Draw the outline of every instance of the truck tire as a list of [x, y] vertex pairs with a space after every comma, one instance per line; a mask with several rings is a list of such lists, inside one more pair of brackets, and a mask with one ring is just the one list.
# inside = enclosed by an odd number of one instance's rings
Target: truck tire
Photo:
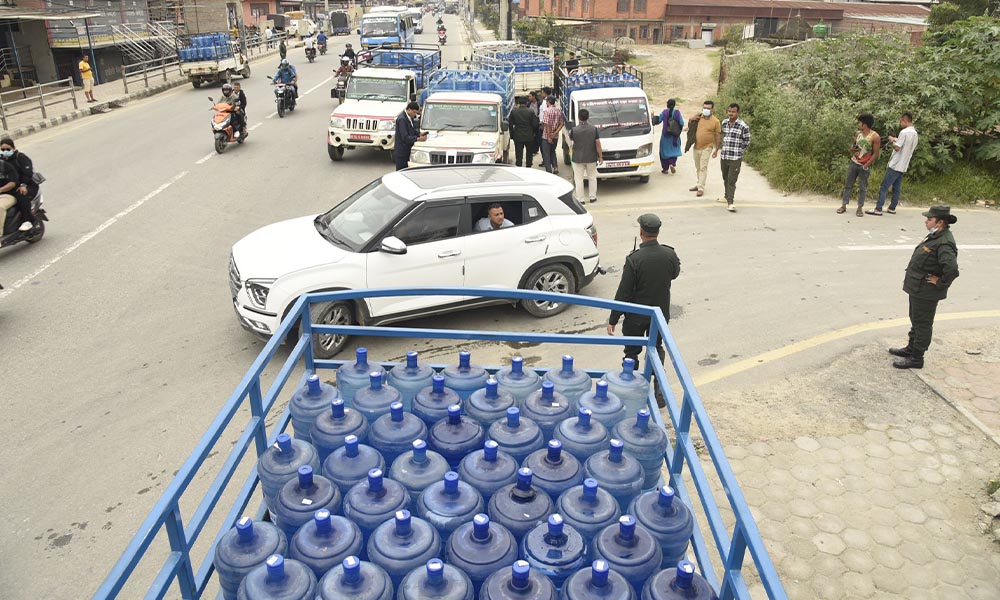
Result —
[[232, 82], [233, 73], [231, 69], [226, 69], [223, 75], [222, 82], [221, 80], [220, 86]]
[[202, 81], [197, 79], [191, 81], [192, 85], [195, 89], [199, 89], [202, 85]]
[[643, 175], [638, 178], [640, 183], [644, 184], [649, 182], [650, 178], [648, 175]]
[[344, 156], [345, 148], [342, 146], [336, 146], [328, 145], [328, 153], [331, 159], [336, 162], [342, 161]]
[[569, 149], [564, 141], [562, 146], [562, 150], [564, 165], [569, 166], [571, 165], [571, 159]]
[[251, 72], [250, 65], [246, 64], [242, 70], [241, 72], [241, 76], [245, 79], [249, 79], [251, 76]]

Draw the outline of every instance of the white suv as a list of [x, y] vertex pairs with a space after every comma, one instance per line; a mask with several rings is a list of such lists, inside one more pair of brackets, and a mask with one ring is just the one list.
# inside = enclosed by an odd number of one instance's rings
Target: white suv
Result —
[[[233, 245], [229, 273], [232, 301], [241, 325], [256, 334], [270, 336], [299, 296], [308, 292], [391, 287], [490, 287], [576, 293], [600, 272], [593, 217], [573, 197], [571, 183], [544, 172], [502, 165], [453, 165], [404, 170], [392, 173], [363, 187], [327, 212], [271, 224], [252, 233]], [[313, 305], [312, 321], [327, 324], [384, 324], [454, 310], [515, 301], [467, 296], [418, 296], [377, 298]], [[498, 203], [512, 226], [477, 233], [473, 227]], [[320, 358], [331, 358], [346, 345], [347, 335], [316, 337], [315, 352]], [[542, 317], [557, 314], [567, 308], [565, 303], [521, 302], [531, 315]]]

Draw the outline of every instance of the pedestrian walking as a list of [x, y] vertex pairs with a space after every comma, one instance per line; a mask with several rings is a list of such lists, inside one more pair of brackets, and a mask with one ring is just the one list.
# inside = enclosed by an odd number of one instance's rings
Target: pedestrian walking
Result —
[[739, 117], [740, 106], [736, 103], [731, 103], [727, 109], [728, 119], [722, 123], [722, 146], [720, 162], [724, 184], [724, 198], [727, 204], [727, 210], [735, 213], [734, 200], [736, 183], [738, 179], [744, 154], [750, 143], [751, 138], [749, 126]]
[[407, 104], [404, 111], [397, 116], [395, 122], [395, 140], [393, 154], [397, 171], [407, 168], [410, 155], [414, 143], [426, 141], [427, 133], [420, 133], [414, 125], [413, 121], [416, 117], [420, 109], [419, 103], [412, 101]]
[[269, 27], [265, 27], [265, 31], [266, 49], [273, 49], [273, 41], [274, 35], [273, 30]]
[[577, 200], [581, 203], [585, 203], [584, 188], [584, 178], [587, 178], [589, 202], [593, 203], [597, 201], [597, 165], [603, 161], [603, 157], [599, 130], [589, 122], [589, 109], [580, 109], [578, 114], [579, 122], [569, 132], [570, 138], [573, 142], [572, 149], [572, 164], [574, 175], [574, 189]]
[[545, 107], [541, 120], [542, 131], [541, 148], [543, 166], [548, 173], [559, 174], [556, 156], [556, 149], [558, 142], [558, 137], [563, 127], [563, 118], [561, 110], [555, 106], [555, 96], [550, 94], [545, 98]]
[[888, 353], [901, 358], [892, 364], [897, 369], [918, 369], [924, 366], [924, 357], [932, 338], [933, 323], [938, 302], [946, 298], [949, 287], [959, 275], [957, 260], [957, 246], [949, 227], [957, 221], [957, 216], [951, 215], [949, 205], [938, 205], [923, 213], [928, 234], [915, 248], [905, 272], [903, 291], [908, 294], [910, 327], [907, 346], [900, 348], [890, 348]]
[[713, 115], [714, 107], [714, 101], [705, 100], [701, 114], [698, 118], [694, 138], [694, 160], [697, 176], [697, 183], [688, 191], [694, 191], [698, 197], [703, 196], [705, 190], [709, 163], [711, 158], [717, 158], [721, 144], [721, 122]]
[[855, 181], [858, 183], [858, 202], [855, 216], [863, 217], [863, 207], [866, 197], [870, 167], [878, 158], [880, 151], [880, 135], [872, 129], [874, 122], [874, 118], [871, 114], [865, 113], [858, 116], [857, 121], [857, 127], [858, 131], [851, 149], [845, 185], [842, 196], [842, 206], [837, 209], [838, 214], [845, 213], [849, 204]]
[[533, 161], [533, 148], [540, 126], [539, 118], [528, 106], [528, 97], [519, 97], [517, 107], [512, 111], [508, 118], [511, 139], [514, 143], [515, 149], [515, 164], [519, 167], [523, 165], [530, 169]]
[[894, 215], [900, 199], [902, 178], [906, 172], [916, 146], [918, 142], [918, 134], [913, 125], [912, 113], [904, 112], [901, 117], [899, 122], [901, 129], [898, 137], [888, 136], [889, 141], [893, 148], [885, 175], [880, 186], [877, 202], [874, 210], [865, 211], [868, 215], [881, 216], [883, 206], [890, 188], [892, 192], [892, 198], [887, 212]]
[[83, 91], [88, 102], [96, 102], [94, 95], [94, 86], [95, 80], [92, 66], [90, 64], [90, 56], [83, 54], [78, 64], [78, 68], [80, 72]]
[[677, 160], [683, 153], [680, 143], [680, 137], [685, 123], [681, 112], [675, 108], [677, 102], [673, 99], [669, 99], [665, 110], [661, 114], [660, 119], [663, 126], [659, 146], [659, 151], [662, 174], [675, 173]]
[[285, 39], [281, 39], [278, 46], [279, 55], [280, 59], [285, 59], [287, 54], [287, 48], [286, 44]]

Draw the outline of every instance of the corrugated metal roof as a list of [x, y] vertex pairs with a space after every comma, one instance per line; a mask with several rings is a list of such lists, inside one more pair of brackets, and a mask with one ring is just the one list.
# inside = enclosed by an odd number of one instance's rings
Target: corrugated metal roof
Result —
[[60, 11], [36, 8], [26, 8], [18, 7], [0, 6], [0, 20], [46, 21], [53, 20], [82, 20], [88, 18], [101, 17], [101, 13], [85, 11]]

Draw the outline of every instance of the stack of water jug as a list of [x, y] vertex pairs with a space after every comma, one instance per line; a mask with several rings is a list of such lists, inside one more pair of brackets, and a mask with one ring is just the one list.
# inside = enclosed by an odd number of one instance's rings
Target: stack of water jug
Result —
[[185, 47], [179, 49], [178, 55], [181, 62], [216, 60], [233, 56], [231, 48], [232, 40], [230, 34], [226, 32], [202, 34], [190, 36]]
[[355, 360], [338, 368], [336, 388], [312, 375], [290, 400], [294, 438], [283, 432], [259, 460], [257, 468], [271, 522], [243, 518], [217, 545], [214, 561], [225, 600], [303, 599], [400, 600], [449, 599], [463, 600], [716, 599], [716, 594], [685, 557], [694, 524], [692, 514], [669, 486], [657, 487], [667, 443], [665, 432], [649, 419], [649, 385], [630, 358], [595, 384], [588, 373], [574, 367], [571, 356], [541, 377], [516, 357], [494, 375], [471, 363], [470, 353], [460, 351], [458, 364], [437, 371], [419, 363], [416, 351], [387, 372], [359, 347]]

